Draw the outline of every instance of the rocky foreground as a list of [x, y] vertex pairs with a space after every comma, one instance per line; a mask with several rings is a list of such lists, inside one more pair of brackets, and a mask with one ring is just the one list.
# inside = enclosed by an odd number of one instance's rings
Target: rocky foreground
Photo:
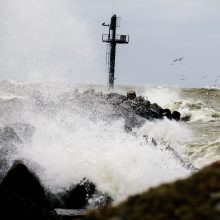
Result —
[[[220, 162], [217, 162], [203, 169], [187, 179], [183, 180], [179, 180], [170, 184], [164, 184], [156, 188], [153, 188], [146, 192], [129, 198], [124, 202], [116, 206], [107, 206], [99, 210], [89, 212], [88, 214], [77, 219], [80, 220], [162, 220], [197, 220], [204, 219], [216, 220], [220, 218]], [[45, 190], [35, 175], [31, 173], [25, 165], [21, 163], [17, 163], [12, 168], [0, 184], [0, 220], [12, 219], [33, 220], [57, 220], [66, 219], [68, 217], [58, 216], [54, 210], [53, 205]], [[79, 203], [84, 200], [82, 192], [85, 188], [80, 190], [76, 190], [72, 200]], [[76, 219], [74, 217], [67, 219]]]
[[[16, 146], [32, 138], [35, 128], [30, 125], [21, 123], [8, 125], [0, 129], [0, 220], [9, 219], [35, 220], [58, 219], [67, 219], [62, 216], [58, 216], [54, 210], [57, 208], [70, 209], [83, 209], [92, 208], [89, 203], [90, 199], [100, 198], [94, 207], [109, 206], [112, 202], [112, 198], [108, 195], [97, 190], [95, 184], [85, 178], [79, 183], [74, 184], [69, 190], [59, 194], [54, 195], [42, 186], [37, 176], [22, 162], [17, 162], [11, 167], [7, 160], [7, 155], [16, 150]], [[138, 196], [132, 197], [125, 202], [116, 207], [109, 207], [87, 215], [82, 219], [110, 219], [114, 220], [127, 219], [202, 219], [200, 218], [192, 218], [185, 213], [192, 214], [193, 217], [197, 217], [198, 210], [191, 207], [196, 207], [208, 217], [212, 209], [213, 213], [218, 212], [218, 204], [214, 202], [213, 198], [218, 198], [218, 187], [217, 183], [220, 179], [220, 166], [216, 164], [211, 167], [205, 169], [189, 179], [172, 185], [165, 185]], [[132, 128], [140, 126], [147, 120], [161, 120], [165, 118], [172, 120], [180, 120], [181, 116], [179, 112], [172, 112], [168, 109], [163, 109], [158, 105], [150, 102], [143, 97], [139, 96], [137, 97], [135, 92], [131, 91], [126, 96], [115, 93], [105, 94], [88, 91], [81, 93], [76, 92], [69, 96], [59, 97], [57, 102], [53, 103], [43, 102], [41, 97], [38, 95], [35, 100], [37, 108], [42, 109], [57, 106], [63, 107], [68, 106], [75, 110], [88, 109], [94, 120], [96, 115], [100, 120], [100, 116], [107, 120], [123, 118], [125, 122], [125, 130], [132, 133]], [[190, 164], [186, 162], [176, 153], [172, 147], [166, 146], [165, 150], [170, 151], [177, 160], [186, 168], [194, 171], [198, 170]], [[154, 142], [155, 148], [157, 145], [156, 140]]]
[[215, 220], [220, 219], [220, 162], [217, 162], [203, 169], [192, 176], [185, 180], [179, 180], [171, 184], [164, 184], [156, 188], [150, 190], [142, 194], [130, 197], [124, 202], [115, 207], [110, 207], [97, 211], [92, 212], [83, 218], [85, 220], [147, 220], [201, 220]]

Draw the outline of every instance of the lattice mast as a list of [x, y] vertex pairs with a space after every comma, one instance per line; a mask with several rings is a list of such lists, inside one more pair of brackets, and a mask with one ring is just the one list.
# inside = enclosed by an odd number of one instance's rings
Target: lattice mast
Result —
[[116, 30], [117, 32], [117, 27], [119, 27], [119, 18], [115, 15], [114, 14], [111, 18], [111, 23], [109, 24], [102, 23], [103, 26], [108, 26], [109, 28], [109, 33], [107, 34], [103, 34], [102, 37], [102, 41], [109, 44], [107, 46], [106, 60], [108, 68], [109, 78], [109, 86], [110, 88], [114, 88], [115, 74], [115, 67], [116, 49], [116, 45], [119, 44], [128, 44], [129, 42], [129, 36], [127, 35], [117, 35]]

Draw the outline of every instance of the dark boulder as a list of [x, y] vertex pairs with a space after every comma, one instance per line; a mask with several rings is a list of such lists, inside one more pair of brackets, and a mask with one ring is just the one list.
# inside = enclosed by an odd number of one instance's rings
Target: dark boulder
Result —
[[109, 103], [115, 106], [115, 105], [119, 105], [123, 103], [123, 102], [127, 100], [127, 97], [123, 95], [116, 93], [110, 93], [107, 95], [107, 99]]
[[143, 100], [141, 97], [141, 100], [138, 96], [136, 100], [137, 102], [137, 104], [135, 109], [135, 113], [142, 117], [147, 118], [145, 119], [150, 119], [150, 115], [148, 115], [149, 113], [149, 109], [151, 105], [151, 103], [147, 100]]
[[130, 109], [135, 110], [138, 104], [136, 104], [138, 103], [134, 101], [136, 100], [126, 100], [126, 102], [125, 100], [121, 106], [125, 107], [126, 109]]
[[19, 195], [0, 185], [0, 219], [3, 220], [57, 220], [58, 218], [55, 212], [49, 211], [40, 207], [32, 201], [22, 197]]
[[96, 188], [95, 184], [88, 180], [89, 179], [84, 178], [81, 182], [68, 191], [66, 195], [66, 208], [71, 209], [79, 209], [86, 208], [86, 207], [88, 204], [88, 200], [94, 195]]
[[172, 119], [173, 119], [177, 121], [179, 121], [181, 116], [181, 115], [178, 111], [174, 111], [172, 114]]
[[140, 105], [141, 104], [143, 104], [145, 100], [146, 99], [142, 96], [139, 96], [135, 98], [135, 102]]
[[128, 91], [127, 94], [127, 98], [133, 100], [136, 98], [136, 94], [135, 91]]
[[79, 209], [94, 208], [98, 208], [106, 206], [112, 203], [113, 200], [108, 194], [99, 192], [96, 188], [96, 185], [86, 178], [84, 178], [81, 182], [76, 185], [75, 185], [68, 190], [64, 192], [61, 192], [57, 194], [50, 194], [49, 197], [51, 203], [53, 208], [55, 209], [59, 208], [66, 209]]
[[135, 104], [134, 102], [130, 100], [123, 103], [123, 105], [120, 105], [118, 106], [114, 109], [118, 117], [122, 117], [124, 119], [125, 125], [126, 128], [130, 128], [139, 127], [144, 124], [145, 120], [140, 116], [136, 114], [135, 113]]
[[51, 207], [47, 199], [44, 189], [41, 185], [38, 179], [34, 174], [30, 172], [26, 166], [22, 163], [20, 162], [16, 162], [12, 167], [5, 177], [2, 181], [1, 185], [17, 195], [22, 197], [23, 198], [30, 200], [38, 205], [39, 207], [44, 208], [49, 210], [52, 208]]
[[154, 110], [158, 113], [158, 116], [159, 114], [161, 118], [163, 111], [163, 109], [156, 103], [154, 103], [150, 105], [150, 108]]
[[147, 119], [149, 119], [150, 116], [150, 119], [162, 119], [163, 115], [162, 114], [163, 110], [158, 104], [154, 103], [152, 104], [151, 104], [148, 110], [147, 111], [147, 112], [146, 116], [142, 116], [145, 117]]
[[165, 117], [171, 120], [172, 119], [172, 115], [170, 110], [168, 109], [164, 109], [162, 114], [163, 116], [164, 117]]

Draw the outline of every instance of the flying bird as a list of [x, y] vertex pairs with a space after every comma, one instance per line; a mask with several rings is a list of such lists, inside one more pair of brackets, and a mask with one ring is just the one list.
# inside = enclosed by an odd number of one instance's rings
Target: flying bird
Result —
[[178, 61], [180, 62], [185, 58], [183, 57], [176, 59], [172, 61], [174, 63]]
[[174, 65], [174, 63], [183, 61], [184, 59], [184, 57], [179, 57], [181, 58], [178, 58], [172, 61], [170, 65]]

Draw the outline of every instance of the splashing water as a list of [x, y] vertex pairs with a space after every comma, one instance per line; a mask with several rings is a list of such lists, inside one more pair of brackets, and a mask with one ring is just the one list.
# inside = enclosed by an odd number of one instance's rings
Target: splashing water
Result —
[[1, 0], [0, 3], [0, 58], [0, 65], [1, 79], [6, 80], [12, 80], [24, 82], [39, 81], [43, 82], [48, 81], [61, 81], [77, 83], [105, 83], [102, 72], [104, 68], [100, 60], [96, 41], [93, 41], [93, 33], [89, 25], [84, 22], [83, 19], [76, 15], [77, 7], [76, 2], [69, 0], [11, 0], [7, 1]]
[[[38, 174], [44, 185], [54, 192], [63, 190], [78, 182], [85, 177], [91, 179], [101, 191], [109, 193], [116, 201], [120, 201], [129, 195], [143, 191], [152, 186], [179, 178], [187, 176], [190, 172], [181, 166], [169, 151], [163, 149], [164, 144], [168, 143], [184, 157], [186, 146], [194, 137], [186, 124], [166, 120], [162, 121], [147, 122], [140, 128], [136, 129], [138, 136], [132, 135], [124, 131], [124, 121], [120, 119], [106, 120], [106, 112], [112, 111], [111, 107], [103, 109], [101, 105], [95, 104], [95, 110], [91, 111], [86, 105], [82, 106], [71, 98], [75, 88], [70, 84], [50, 84], [44, 81], [63, 81], [77, 83], [103, 83], [102, 68], [98, 55], [97, 48], [92, 39], [92, 29], [76, 14], [77, 6], [72, 0], [10, 0], [6, 1], [0, 0], [0, 70], [2, 79], [14, 80], [27, 83], [14, 83], [6, 81], [0, 83], [0, 110], [1, 118], [0, 123], [1, 127], [8, 125], [14, 127], [24, 144], [16, 144], [15, 149], [6, 156], [10, 164], [17, 159], [23, 159]], [[203, 117], [204, 111], [199, 112], [190, 108], [186, 101], [181, 98], [178, 92], [168, 88], [145, 88], [143, 93], [151, 102], [155, 102], [164, 107], [172, 106], [173, 110], [178, 110], [182, 113], [193, 114], [195, 121], [197, 115]], [[32, 127], [34, 131], [27, 140], [28, 134], [23, 133], [19, 126], [16, 128], [15, 123], [25, 123]], [[156, 139], [158, 146], [146, 142], [142, 135], [147, 135]], [[33, 81], [39, 81], [39, 83], [29, 83]], [[200, 165], [198, 159], [196, 164]], [[124, 88], [119, 88], [125, 92]]]
[[[141, 192], [152, 186], [178, 178], [187, 176], [190, 172], [181, 166], [169, 151], [163, 149], [162, 143], [156, 147], [152, 144], [147, 142], [142, 136], [135, 136], [124, 131], [124, 121], [120, 119], [110, 121], [98, 115], [91, 114], [92, 109], [82, 108], [79, 103], [75, 102], [71, 97], [72, 92], [67, 92], [68, 88], [63, 92], [59, 93], [59, 86], [57, 85], [46, 87], [46, 91], [38, 86], [37, 93], [34, 84], [18, 85], [17, 83], [16, 90], [10, 89], [19, 93], [19, 86], [23, 92], [25, 86], [27, 91], [18, 102], [13, 102], [10, 107], [14, 111], [8, 111], [4, 113], [3, 117], [8, 119], [6, 124], [15, 123], [27, 123], [34, 127], [35, 131], [30, 141], [23, 141], [24, 145], [18, 145], [15, 153], [9, 155], [8, 160], [22, 159], [28, 163], [36, 173], [37, 172], [44, 185], [54, 192], [60, 191], [69, 187], [73, 184], [79, 182], [82, 178], [86, 177], [92, 180], [97, 186], [99, 190], [109, 193], [116, 201], [120, 201], [129, 195]], [[188, 133], [183, 130], [181, 125], [176, 122], [160, 121], [162, 122], [148, 122], [141, 128], [136, 131], [140, 134], [150, 135], [158, 139], [160, 138], [170, 142], [175, 146], [179, 139], [183, 140]], [[102, 108], [102, 106], [96, 105], [95, 108]], [[172, 136], [175, 137], [172, 141]], [[4, 104], [0, 106], [3, 108]]]

